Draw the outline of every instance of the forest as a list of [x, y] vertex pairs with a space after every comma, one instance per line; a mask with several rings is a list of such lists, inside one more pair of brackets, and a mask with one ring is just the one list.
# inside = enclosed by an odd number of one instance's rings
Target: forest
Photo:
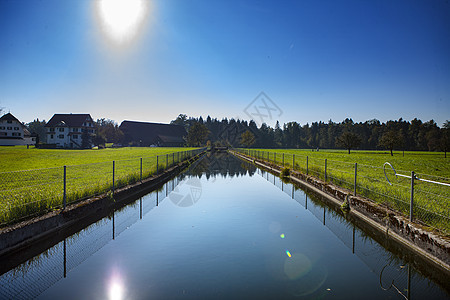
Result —
[[348, 118], [339, 123], [331, 121], [325, 122], [318, 122], [302, 125], [296, 122], [289, 122], [282, 125], [277, 121], [275, 128], [263, 124], [258, 128], [254, 121], [237, 120], [224, 118], [220, 120], [208, 116], [205, 121], [202, 117], [196, 118], [180, 114], [171, 124], [183, 125], [189, 133], [190, 127], [197, 123], [203, 125], [208, 129], [209, 133], [206, 140], [221, 145], [230, 145], [236, 147], [245, 145], [241, 144], [241, 135], [249, 130], [255, 137], [255, 142], [249, 146], [261, 148], [278, 148], [343, 149], [347, 148], [342, 141], [342, 136], [352, 136], [356, 142], [352, 149], [360, 149], [369, 150], [393, 148], [397, 150], [438, 151], [448, 151], [450, 138], [450, 123], [447, 119], [441, 128], [434, 120], [423, 122], [416, 118], [411, 121], [400, 119], [383, 123], [375, 119], [357, 123]]

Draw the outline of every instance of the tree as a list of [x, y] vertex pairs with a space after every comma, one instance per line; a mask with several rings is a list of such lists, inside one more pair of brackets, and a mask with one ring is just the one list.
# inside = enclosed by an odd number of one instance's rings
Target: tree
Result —
[[350, 150], [355, 148], [359, 146], [361, 142], [361, 138], [356, 134], [348, 131], [345, 131], [341, 136], [337, 138], [336, 143], [338, 147], [342, 147], [348, 150], [348, 154], [350, 154]]
[[86, 149], [91, 148], [92, 138], [90, 134], [89, 134], [87, 129], [83, 129], [83, 131], [81, 137], [82, 141], [81, 143], [81, 147], [82, 149]]
[[446, 154], [450, 149], [450, 122], [449, 120], [445, 120], [447, 121], [443, 124], [442, 135], [440, 139], [440, 148], [443, 152], [444, 150], [444, 156], [446, 159]]
[[180, 125], [186, 128], [188, 123], [188, 119], [186, 114], [179, 114], [177, 118], [174, 120], [172, 120], [170, 124], [176, 125]]
[[246, 130], [241, 136], [240, 143], [243, 145], [248, 148], [254, 144], [256, 140], [254, 135], [248, 130]]
[[45, 130], [46, 121], [40, 121], [37, 117], [37, 119], [25, 125], [31, 134], [36, 134], [37, 136], [36, 144], [39, 144], [40, 141], [46, 141], [46, 128]]
[[209, 131], [207, 127], [203, 124], [201, 124], [197, 122], [194, 122], [190, 127], [188, 131], [187, 140], [188, 145], [193, 146], [198, 146], [202, 145], [205, 141], [209, 134]]
[[385, 148], [390, 150], [391, 157], [392, 155], [393, 157], [393, 149], [398, 146], [402, 146], [403, 144], [403, 137], [400, 132], [393, 130], [389, 130], [382, 135], [379, 141], [379, 145]]
[[103, 118], [101, 119], [97, 119], [96, 125], [97, 129], [97, 137], [94, 141], [95, 144], [98, 145], [102, 144], [106, 142], [113, 143], [118, 143], [122, 141], [124, 135], [117, 123], [113, 120]]

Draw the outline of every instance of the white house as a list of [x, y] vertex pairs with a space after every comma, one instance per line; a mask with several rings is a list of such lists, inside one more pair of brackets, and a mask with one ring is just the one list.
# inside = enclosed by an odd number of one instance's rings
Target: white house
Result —
[[11, 113], [7, 113], [0, 118], [0, 146], [28, 145], [35, 145], [36, 141], [36, 137], [32, 137], [30, 133], [22, 123], [15, 117]]
[[87, 138], [89, 140], [86, 147], [93, 147], [92, 140], [96, 134], [96, 130], [94, 126], [94, 122], [90, 114], [55, 114], [48, 122], [45, 126], [47, 129], [46, 135], [48, 144], [53, 144], [61, 148], [82, 148], [83, 138]]

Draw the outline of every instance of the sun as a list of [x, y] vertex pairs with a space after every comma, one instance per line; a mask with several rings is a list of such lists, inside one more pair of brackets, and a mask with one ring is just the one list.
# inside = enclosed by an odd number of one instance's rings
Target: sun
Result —
[[113, 41], [119, 44], [132, 40], [137, 34], [142, 26], [147, 15], [148, 5], [147, 1], [141, 0], [98, 0], [96, 7], [97, 14], [102, 25], [102, 28], [107, 36]]

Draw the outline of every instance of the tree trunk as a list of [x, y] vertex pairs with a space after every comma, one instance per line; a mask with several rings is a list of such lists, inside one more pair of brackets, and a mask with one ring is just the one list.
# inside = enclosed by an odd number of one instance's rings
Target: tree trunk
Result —
[[348, 150], [348, 154], [350, 154], [350, 149], [351, 151], [350, 147]]
[[393, 149], [390, 149], [390, 153], [392, 157], [393, 155]]

